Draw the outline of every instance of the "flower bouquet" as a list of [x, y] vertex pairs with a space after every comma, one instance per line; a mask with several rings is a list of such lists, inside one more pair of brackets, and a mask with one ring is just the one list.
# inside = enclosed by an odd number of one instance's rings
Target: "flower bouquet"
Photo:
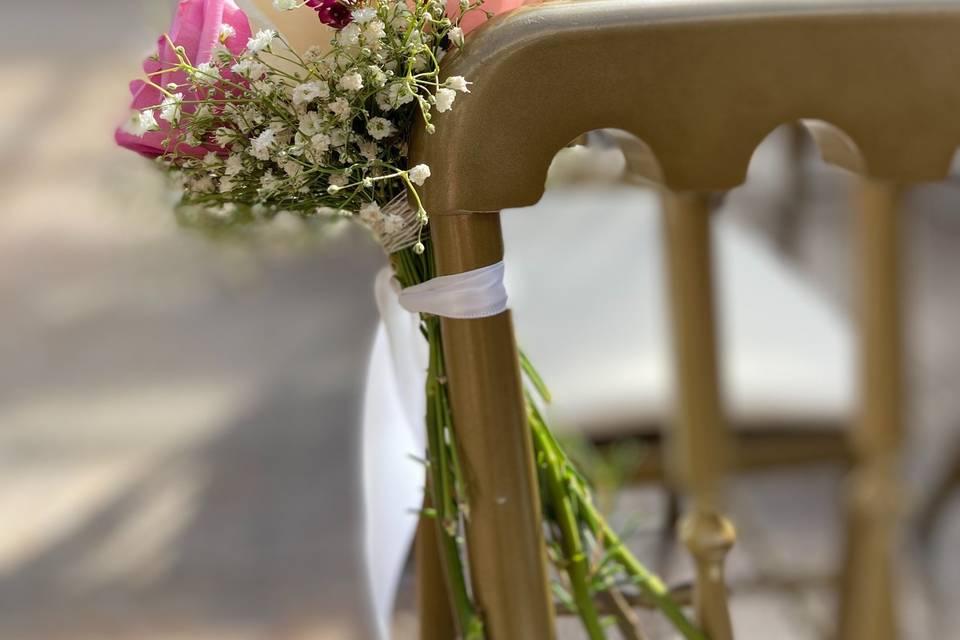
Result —
[[[329, 40], [300, 51], [272, 28], [253, 32], [247, 15], [231, 0], [181, 0], [171, 30], [159, 39], [157, 52], [144, 62], [144, 78], [132, 82], [132, 117], [116, 132], [117, 143], [155, 160], [179, 189], [182, 219], [225, 227], [262, 222], [283, 215], [318, 221], [347, 218], [367, 227], [387, 254], [390, 266], [385, 283], [407, 291], [436, 279], [428, 228], [429, 218], [417, 191], [432, 174], [429, 166], [408, 164], [408, 139], [417, 126], [433, 132], [432, 113], [450, 110], [471, 91], [469, 78], [444, 76], [440, 61], [452, 50], [462, 47], [469, 30], [491, 15], [478, 0], [408, 0], [272, 0], [275, 10], [290, 10], [329, 26]], [[593, 504], [589, 486], [549, 430], [541, 408], [550, 395], [529, 361], [520, 355], [527, 383], [526, 402], [542, 502], [542, 515], [555, 594], [562, 607], [579, 616], [590, 639], [604, 638], [609, 620], [596, 605], [599, 596], [641, 596], [658, 608], [686, 638], [703, 638], [661, 582], [635, 559]], [[447, 393], [439, 316], [426, 312], [413, 315], [414, 339], [429, 349], [404, 384], [414, 382], [421, 397], [413, 416], [427, 446], [417, 453], [426, 471], [430, 507], [423, 512], [436, 522], [450, 600], [460, 636], [470, 640], [484, 638], [484, 622], [471, 594], [463, 529], [470, 516], [457, 448], [457, 429]], [[395, 575], [388, 580], [384, 617], [392, 604]], [[410, 532], [403, 532], [401, 552], [406, 554]], [[621, 612], [620, 625], [633, 623]]]

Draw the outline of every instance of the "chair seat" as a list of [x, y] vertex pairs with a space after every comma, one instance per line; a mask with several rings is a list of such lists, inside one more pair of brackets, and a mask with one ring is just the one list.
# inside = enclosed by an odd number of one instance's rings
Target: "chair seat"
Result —
[[[552, 412], [555, 421], [597, 434], [661, 425], [672, 410], [672, 379], [660, 205], [656, 191], [620, 187], [548, 190], [538, 204], [522, 211], [505, 211], [502, 217], [506, 249], [507, 280], [519, 341], [554, 393]], [[853, 407], [853, 335], [844, 318], [758, 239], [723, 216], [715, 216], [713, 228], [717, 274], [719, 327], [725, 403], [732, 422], [741, 429], [776, 423], [818, 426], [844, 423]]]

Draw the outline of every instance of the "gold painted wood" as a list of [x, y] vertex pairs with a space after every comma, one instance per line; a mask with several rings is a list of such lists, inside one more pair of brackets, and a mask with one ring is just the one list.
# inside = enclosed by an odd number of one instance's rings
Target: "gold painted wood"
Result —
[[[540, 503], [532, 456], [532, 444], [527, 422], [512, 321], [509, 311], [492, 317], [466, 320], [442, 319], [442, 333], [452, 410], [469, 505], [466, 527], [472, 586], [485, 623], [488, 640], [552, 640], [556, 637], [552, 596], [548, 583], [546, 554], [542, 532]], [[433, 216], [431, 229], [440, 276], [474, 269], [501, 261], [503, 252], [499, 213], [464, 216]]]
[[415, 161], [428, 163], [436, 176], [423, 187], [431, 214], [494, 210], [531, 205], [540, 199], [548, 166], [556, 152], [583, 132], [601, 128], [621, 128], [641, 138], [655, 153], [666, 185], [676, 191], [728, 190], [742, 183], [755, 146], [778, 125], [807, 118], [825, 121], [843, 130], [863, 155], [865, 170], [874, 177], [907, 182], [943, 179], [960, 140], [960, 86], [955, 65], [960, 56], [960, 3], [943, 0], [583, 0], [529, 5], [500, 16], [474, 31], [462, 51], [444, 59], [444, 74], [465, 76], [474, 83], [452, 111], [435, 115], [436, 134], [415, 134], [412, 149]]
[[680, 525], [681, 538], [694, 557], [696, 580], [694, 599], [698, 622], [712, 640], [729, 640], [733, 637], [724, 578], [724, 560], [735, 540], [735, 529], [722, 513], [723, 475], [727, 465], [727, 432], [722, 416], [719, 386], [710, 240], [710, 214], [708, 196], [701, 194], [677, 194], [666, 192], [664, 196], [666, 242], [668, 255], [678, 413], [675, 428], [673, 452], [680, 483], [691, 493], [692, 506]]
[[858, 245], [860, 322], [861, 326], [861, 415], [852, 435], [859, 465], [853, 474], [848, 512], [848, 533], [840, 626], [840, 640], [893, 640], [898, 637], [894, 570], [896, 529], [901, 490], [898, 481], [899, 448], [903, 438], [902, 416], [903, 410], [900, 259], [899, 188], [887, 183], [865, 179], [860, 187], [856, 228]]

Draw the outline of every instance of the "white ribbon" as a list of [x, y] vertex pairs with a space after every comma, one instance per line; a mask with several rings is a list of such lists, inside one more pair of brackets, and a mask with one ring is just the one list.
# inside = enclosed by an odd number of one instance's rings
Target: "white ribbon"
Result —
[[504, 263], [501, 261], [489, 266], [458, 274], [437, 277], [421, 284], [403, 289], [400, 294], [400, 303], [407, 311], [433, 314], [448, 318], [467, 319], [493, 316], [505, 310], [507, 306], [507, 295], [504, 283]]
[[423, 499], [425, 469], [420, 461], [426, 457], [425, 398], [428, 346], [420, 331], [419, 312], [450, 318], [467, 319], [497, 315], [507, 308], [507, 296], [503, 281], [504, 265], [502, 261], [488, 267], [437, 278], [402, 290], [389, 266], [378, 273], [375, 284], [375, 296], [381, 317], [368, 367], [364, 406], [363, 434], [364, 556], [369, 591], [374, 610], [379, 638], [388, 640], [395, 597], [406, 559], [416, 531]]

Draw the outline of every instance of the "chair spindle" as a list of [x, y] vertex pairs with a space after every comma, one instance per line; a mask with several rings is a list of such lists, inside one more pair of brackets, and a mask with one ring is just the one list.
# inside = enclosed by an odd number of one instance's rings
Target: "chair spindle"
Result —
[[893, 640], [898, 636], [894, 589], [894, 566], [897, 517], [900, 510], [899, 450], [903, 437], [900, 251], [899, 187], [865, 178], [861, 183], [856, 214], [859, 278], [858, 284], [861, 337], [861, 412], [852, 434], [857, 455], [857, 467], [853, 475], [848, 508], [848, 535], [840, 623], [840, 639], [845, 640]]
[[705, 194], [665, 192], [665, 223], [677, 388], [677, 416], [674, 449], [675, 462], [680, 481], [688, 491], [692, 501], [689, 511], [680, 523], [680, 536], [693, 556], [696, 570], [695, 605], [698, 622], [712, 640], [731, 640], [732, 634], [724, 575], [724, 560], [735, 540], [735, 529], [722, 512], [722, 489], [726, 458], [727, 438], [720, 401], [710, 243], [710, 215], [709, 196]]

